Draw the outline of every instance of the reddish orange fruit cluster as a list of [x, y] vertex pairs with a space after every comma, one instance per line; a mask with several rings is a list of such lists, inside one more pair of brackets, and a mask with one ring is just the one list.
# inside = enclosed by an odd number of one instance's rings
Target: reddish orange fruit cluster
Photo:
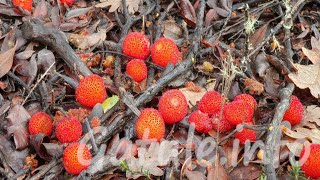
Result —
[[139, 59], [135, 59], [133, 60], [132, 60], [127, 64], [126, 69], [127, 74], [132, 77], [132, 79], [136, 82], [140, 82], [146, 79], [148, 71], [147, 72], [147, 67], [144, 61]]
[[[317, 179], [315, 178], [320, 178], [320, 144], [311, 144], [310, 146], [304, 147], [300, 155], [300, 163], [303, 163], [301, 167], [301, 170], [304, 171], [305, 175], [312, 178]], [[302, 158], [306, 158], [306, 160], [305, 162], [301, 162], [302, 160]]]
[[156, 64], [160, 66], [165, 67], [170, 63], [171, 63], [174, 65], [181, 61], [182, 57], [180, 52], [177, 46], [171, 39], [167, 38], [159, 38], [153, 45], [151, 51], [152, 61]]
[[125, 38], [122, 45], [122, 50], [125, 55], [130, 56], [134, 58], [143, 60], [147, 58], [149, 56], [150, 52], [150, 42], [148, 37], [142, 33], [138, 32], [130, 32]]
[[302, 104], [299, 99], [295, 96], [292, 95], [290, 99], [291, 99], [290, 106], [289, 104], [289, 108], [285, 113], [283, 119], [283, 121], [287, 121], [293, 126], [301, 122], [301, 121], [303, 117], [304, 109]]
[[86, 170], [91, 163], [92, 157], [90, 152], [86, 145], [78, 142], [77, 143], [73, 143], [68, 145], [65, 149], [63, 153], [63, 163], [64, 167], [69, 174], [76, 175], [80, 174], [83, 170]]
[[159, 111], [163, 118], [166, 123], [171, 124], [181, 121], [187, 114], [188, 108], [187, 100], [182, 92], [178, 90], [169, 90], [163, 94], [159, 101]]
[[28, 128], [31, 135], [33, 135], [37, 134], [42, 133], [48, 136], [51, 136], [53, 129], [53, 124], [52, 119], [47, 113], [43, 112], [37, 112], [39, 113], [35, 113], [31, 118], [29, 122]]
[[151, 108], [147, 108], [143, 110], [138, 118], [135, 126], [136, 132], [137, 137], [140, 139], [146, 138], [147, 139], [155, 139], [158, 141], [160, 141], [163, 137], [164, 139], [165, 131], [165, 123], [161, 115], [156, 109]]
[[32, 11], [32, 0], [12, 0], [12, 4], [15, 6], [21, 7], [21, 8], [30, 12]]
[[78, 86], [76, 90], [76, 100], [81, 104], [89, 108], [95, 107], [94, 106], [98, 103], [102, 103], [107, 97], [106, 89], [103, 80], [100, 76], [96, 75], [90, 75], [81, 79]]
[[67, 143], [74, 142], [79, 140], [82, 134], [82, 126], [80, 122], [80, 121], [73, 117], [65, 117], [58, 122], [56, 126], [56, 135], [58, 140], [62, 143]]
[[212, 123], [208, 115], [209, 114], [204, 113], [199, 110], [193, 111], [190, 115], [188, 120], [189, 124], [194, 125], [196, 131], [202, 133], [208, 133], [213, 127], [212, 128]]

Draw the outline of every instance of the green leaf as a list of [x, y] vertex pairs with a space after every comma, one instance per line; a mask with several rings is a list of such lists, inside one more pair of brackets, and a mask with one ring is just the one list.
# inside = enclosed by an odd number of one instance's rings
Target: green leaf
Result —
[[105, 113], [114, 106], [116, 105], [119, 100], [119, 97], [117, 95], [113, 95], [113, 96], [108, 98], [102, 103], [102, 107], [104, 112]]

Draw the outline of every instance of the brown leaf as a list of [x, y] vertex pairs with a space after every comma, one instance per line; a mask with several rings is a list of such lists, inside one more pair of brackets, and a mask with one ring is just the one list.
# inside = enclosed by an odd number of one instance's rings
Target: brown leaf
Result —
[[13, 146], [10, 141], [6, 139], [3, 135], [0, 135], [0, 143], [1, 141], [0, 147], [0, 151], [5, 155], [4, 157], [9, 166], [16, 172], [17, 172], [24, 168], [23, 167], [24, 161], [28, 154], [29, 149], [26, 149], [22, 151], [18, 151], [14, 149], [13, 150]]
[[319, 107], [315, 105], [309, 105], [311, 106], [307, 106], [304, 112], [304, 115], [303, 119], [304, 119], [309, 122], [313, 122], [317, 124], [319, 127], [320, 125], [320, 107]]
[[310, 50], [303, 47], [302, 48], [303, 53], [308, 57], [313, 64], [320, 64], [320, 39], [318, 40], [314, 37], [312, 35], [311, 39], [311, 43], [312, 49]]
[[88, 49], [89, 48], [97, 44], [101, 44], [106, 38], [106, 31], [107, 30], [103, 29], [99, 31], [99, 32], [91, 34], [86, 36], [78, 34], [70, 34], [69, 39], [70, 43], [74, 45], [78, 48], [82, 50]]
[[259, 77], [263, 77], [266, 73], [266, 71], [270, 66], [269, 61], [268, 63], [267, 58], [264, 52], [260, 52], [262, 53], [259, 53], [256, 57], [254, 61], [253, 67], [255, 71], [259, 76]]
[[30, 143], [33, 147], [35, 150], [37, 155], [38, 155], [42, 158], [46, 160], [51, 160], [52, 156], [49, 154], [47, 152], [44, 146], [43, 145], [44, 142], [49, 142], [50, 140], [51, 139], [44, 134], [37, 134], [35, 135], [31, 135], [30, 138]]
[[206, 180], [206, 176], [201, 172], [197, 171], [191, 171], [187, 169], [185, 170], [185, 174], [189, 180]]
[[13, 59], [15, 52], [16, 46], [14, 46], [14, 47], [1, 54], [0, 55], [0, 78], [4, 76], [11, 68], [13, 63]]
[[249, 42], [251, 43], [253, 48], [255, 48], [263, 41], [264, 41], [266, 34], [269, 24], [269, 22], [267, 22], [267, 23], [254, 32], [254, 34], [249, 38]]
[[166, 21], [163, 24], [164, 31], [163, 34], [164, 37], [173, 39], [174, 40], [180, 39], [182, 36], [182, 32], [183, 34], [182, 28], [172, 19], [170, 19]]
[[213, 20], [217, 20], [219, 19], [219, 15], [217, 13], [215, 9], [211, 9], [206, 13], [205, 20], [205, 27], [208, 27], [210, 25]]
[[250, 164], [247, 166], [237, 166], [230, 174], [231, 179], [234, 180], [253, 180], [258, 179], [261, 175], [261, 171], [259, 167], [259, 165], [254, 164]]
[[27, 50], [22, 52], [21, 52], [15, 55], [16, 58], [21, 60], [25, 60], [30, 58], [34, 52], [33, 50]]
[[180, 2], [181, 14], [184, 19], [187, 23], [188, 25], [194, 28], [196, 25], [196, 14], [194, 9], [192, 5], [189, 0], [181, 0]]
[[296, 69], [297, 67], [297, 71], [295, 74], [294, 72], [289, 74], [289, 77], [293, 82], [296, 86], [302, 89], [309, 88], [312, 95], [313, 96], [317, 99], [320, 95], [320, 66], [319, 64], [315, 65], [305, 65], [295, 64]]
[[218, 165], [210, 166], [208, 167], [208, 171], [207, 180], [217, 180], [215, 179], [224, 180], [228, 180], [229, 178], [229, 177], [224, 167], [218, 163]]
[[282, 127], [282, 132], [288, 136], [295, 139], [305, 139], [309, 140], [313, 143], [320, 144], [320, 131], [317, 129], [309, 129], [301, 127], [297, 128], [294, 130], [292, 130], [286, 127]]
[[[38, 59], [37, 63], [39, 67], [43, 72], [47, 71], [52, 64], [55, 63], [55, 57], [52, 51], [45, 49], [43, 49], [39, 51], [37, 56], [38, 58]], [[56, 71], [56, 65], [52, 65], [54, 66], [49, 70], [49, 77], [51, 77], [53, 76], [55, 71]]]
[[90, 11], [92, 8], [93, 7], [90, 7], [86, 8], [81, 8], [73, 9], [67, 12], [65, 16], [66, 16], [66, 19], [69, 19], [83, 15]]
[[27, 120], [31, 118], [29, 114], [24, 108], [23, 106], [19, 105], [15, 105], [9, 112], [7, 118], [9, 121], [8, 134], [13, 134], [16, 148], [20, 150], [26, 148], [29, 144], [29, 140], [28, 136], [29, 136], [27, 128]]
[[[117, 9], [122, 10], [122, 0], [100, 0], [101, 3], [100, 3], [94, 6], [100, 8], [107, 8], [105, 7], [112, 6], [109, 8], [109, 12], [113, 12], [117, 10]], [[141, 0], [127, 0], [126, 3], [128, 10], [129, 13], [132, 14], [138, 11]]]
[[41, 0], [41, 2], [39, 3], [37, 3], [37, 5], [34, 10], [33, 13], [33, 17], [40, 18], [38, 19], [43, 19], [47, 17], [48, 15], [48, 5], [46, 1], [45, 0]]
[[261, 94], [265, 91], [264, 90], [263, 84], [262, 84], [259, 82], [255, 80], [248, 78], [247, 78], [244, 83], [245, 87], [249, 89], [249, 93], [252, 94], [260, 95]]
[[210, 83], [207, 88], [207, 90], [206, 89], [202, 88], [201, 88], [200, 92], [197, 92], [191, 91], [187, 88], [183, 88], [179, 89], [185, 96], [189, 106], [191, 108], [195, 105], [196, 105], [199, 100], [200, 102], [200, 100], [202, 97], [206, 92], [214, 89], [215, 83]]

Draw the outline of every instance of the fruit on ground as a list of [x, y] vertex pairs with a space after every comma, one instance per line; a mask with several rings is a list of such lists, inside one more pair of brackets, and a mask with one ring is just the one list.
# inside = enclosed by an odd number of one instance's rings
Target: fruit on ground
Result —
[[32, 0], [12, 0], [12, 4], [15, 6], [21, 7], [21, 8], [30, 12], [32, 11]]
[[204, 113], [199, 110], [193, 111], [190, 115], [188, 120], [189, 124], [193, 125], [194, 123], [195, 130], [200, 133], [208, 133], [213, 128], [212, 123], [208, 115], [209, 114]]
[[148, 37], [142, 33], [138, 32], [130, 32], [125, 38], [122, 45], [122, 50], [125, 55], [130, 56], [134, 58], [143, 60], [145, 59], [149, 56], [150, 52], [150, 41]]
[[70, 143], [79, 140], [82, 134], [82, 126], [80, 122], [80, 121], [73, 117], [69, 116], [62, 119], [57, 123], [56, 128], [56, 136], [58, 140], [62, 143]]
[[72, 143], [68, 145], [65, 149], [63, 153], [63, 164], [65, 169], [69, 174], [76, 175], [80, 174], [83, 170], [86, 170], [91, 163], [92, 157], [90, 152], [86, 145], [78, 142], [74, 143]]
[[126, 73], [130, 76], [131, 76], [134, 81], [136, 82], [140, 82], [144, 80], [147, 76], [148, 70], [147, 72], [147, 67], [144, 61], [139, 59], [136, 59], [129, 61], [126, 67]]
[[217, 113], [213, 115], [212, 114], [211, 118], [213, 129], [217, 131], [219, 130], [220, 133], [224, 133], [229, 131], [235, 127], [235, 126], [230, 123], [230, 122], [226, 120], [225, 116], [222, 113], [222, 117], [220, 121], [220, 113]]
[[162, 37], [164, 38], [159, 38], [153, 45], [151, 51], [152, 61], [156, 64], [160, 66], [165, 68], [169, 63], [172, 63], [174, 65], [178, 63], [182, 58], [181, 54], [177, 46], [174, 42], [174, 41], [168, 38], [166, 38]]
[[94, 107], [97, 103], [102, 103], [107, 97], [106, 89], [103, 80], [100, 76], [96, 75], [93, 74], [88, 76], [81, 79], [75, 93], [76, 95], [76, 100], [81, 104], [86, 107], [90, 108]]
[[221, 112], [220, 111], [222, 104], [222, 100], [223, 98], [221, 94], [215, 91], [208, 91], [201, 99], [198, 104], [198, 109], [204, 113], [206, 113], [210, 116], [215, 114], [219, 112]]
[[188, 108], [188, 106], [186, 98], [182, 92], [178, 90], [169, 90], [162, 95], [159, 101], [159, 111], [163, 118], [166, 123], [171, 124], [181, 121], [187, 114]]
[[156, 109], [151, 108], [147, 108], [143, 110], [142, 110], [140, 115], [136, 122], [135, 129], [136, 127], [136, 134], [139, 139], [144, 139], [142, 138], [151, 139], [155, 139], [158, 141], [160, 141], [163, 137], [164, 139], [165, 131], [165, 123], [161, 115]]
[[257, 106], [257, 103], [253, 96], [252, 96], [248, 94], [239, 94], [241, 95], [237, 95], [234, 99], [234, 101], [241, 100], [247, 103], [252, 111], [254, 111]]
[[47, 113], [43, 112], [36, 112], [31, 118], [28, 125], [29, 132], [32, 136], [33, 135], [37, 134], [42, 133], [48, 136], [51, 136], [53, 129], [53, 123], [52, 119]]
[[66, 5], [71, 6], [73, 4], [74, 0], [60, 0], [60, 3], [63, 4], [65, 3]]
[[285, 113], [283, 119], [283, 121], [287, 121], [293, 126], [301, 122], [301, 121], [303, 117], [304, 109], [302, 104], [299, 99], [295, 96], [292, 95], [290, 98], [291, 100], [289, 107], [289, 108]]
[[227, 104], [224, 108], [223, 111], [223, 113], [225, 117], [231, 124], [236, 125], [237, 125], [243, 122], [252, 122], [253, 111], [249, 108], [248, 107], [247, 103], [241, 100], [237, 100]]
[[[246, 141], [255, 142], [257, 137], [256, 131], [250, 129], [244, 128], [243, 127], [242, 131], [235, 133], [235, 138], [239, 140], [240, 144], [245, 144]], [[250, 123], [246, 124], [249, 125], [253, 125]]]
[[[316, 179], [316, 178], [320, 178], [320, 144], [312, 144], [309, 146], [304, 147], [300, 155], [300, 163], [302, 164], [301, 169], [305, 174], [307, 176]], [[305, 162], [302, 162], [302, 157], [303, 159], [307, 158]]]

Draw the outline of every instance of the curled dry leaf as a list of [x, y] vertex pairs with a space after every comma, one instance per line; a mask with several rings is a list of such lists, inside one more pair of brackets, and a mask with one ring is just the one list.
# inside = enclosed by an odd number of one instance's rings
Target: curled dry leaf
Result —
[[259, 77], [263, 77], [266, 73], [266, 71], [270, 66], [269, 61], [268, 63], [267, 58], [264, 52], [260, 52], [262, 53], [259, 53], [256, 57], [254, 61], [253, 67], [255, 71], [259, 76]]
[[296, 73], [291, 73], [288, 75], [289, 77], [293, 82], [296, 86], [302, 89], [309, 88], [312, 95], [313, 96], [317, 99], [320, 95], [320, 65], [305, 65], [295, 64], [297, 71]]
[[107, 30], [103, 29], [102, 30], [96, 33], [90, 34], [92, 35], [85, 36], [77, 34], [70, 34], [69, 40], [71, 44], [75, 45], [75, 46], [81, 50], [84, 50], [89, 48], [97, 44], [99, 44], [103, 42], [106, 38], [106, 31]]
[[11, 68], [12, 67], [14, 54], [15, 54], [16, 46], [14, 46], [14, 47], [10, 49], [5, 52], [0, 54], [0, 78], [4, 76]]
[[313, 64], [320, 64], [320, 39], [318, 40], [314, 37], [312, 35], [311, 40], [311, 44], [312, 48], [311, 50], [304, 47], [302, 47], [302, 50], [304, 54], [308, 57]]
[[244, 180], [248, 180], [259, 179], [259, 176], [260, 178], [262, 171], [261, 173], [261, 168], [256, 164], [251, 163], [247, 166], [237, 166], [230, 174], [230, 179]]
[[[101, 3], [100, 3], [94, 6], [100, 8], [105, 8], [111, 6], [109, 9], [109, 12], [114, 12], [118, 9], [120, 12], [122, 9], [122, 0], [100, 0]], [[138, 11], [141, 0], [127, 0], [126, 3], [128, 10], [129, 13], [132, 14]]]
[[320, 144], [320, 130], [316, 129], [309, 129], [301, 127], [297, 128], [294, 130], [292, 130], [286, 127], [282, 127], [282, 132], [288, 136], [295, 139], [304, 139], [309, 140], [313, 143]]
[[319, 127], [320, 125], [320, 107], [319, 107], [315, 105], [309, 105], [311, 106], [307, 106], [304, 112], [306, 113], [304, 113], [304, 117], [303, 119], [309, 122], [313, 122], [317, 124]]
[[252, 94], [261, 95], [264, 91], [264, 89], [263, 84], [262, 84], [259, 82], [255, 80], [248, 78], [247, 78], [244, 83], [245, 86], [248, 90], [249, 88], [249, 93]]
[[167, 38], [170, 38], [174, 40], [180, 39], [182, 36], [182, 32], [183, 34], [182, 28], [172, 19], [170, 19], [166, 21], [163, 24], [163, 30], [164, 28], [163, 36]]
[[181, 0], [180, 2], [181, 14], [184, 19], [189, 26], [194, 27], [196, 26], [196, 14], [194, 9], [192, 5], [189, 0]]
[[20, 105], [15, 105], [9, 112], [8, 116], [7, 117], [9, 123], [8, 132], [9, 135], [13, 134], [15, 145], [17, 147], [15, 148], [20, 150], [26, 148], [29, 144], [29, 136], [27, 128], [27, 120], [31, 118], [31, 117], [24, 107]]
[[207, 90], [205, 88], [201, 88], [200, 91], [194, 92], [196, 91], [190, 91], [187, 86], [187, 88], [183, 88], [179, 89], [185, 96], [189, 106], [191, 109], [194, 105], [198, 104], [197, 103], [207, 91], [214, 90], [215, 83], [210, 83], [209, 85], [208, 83]]

